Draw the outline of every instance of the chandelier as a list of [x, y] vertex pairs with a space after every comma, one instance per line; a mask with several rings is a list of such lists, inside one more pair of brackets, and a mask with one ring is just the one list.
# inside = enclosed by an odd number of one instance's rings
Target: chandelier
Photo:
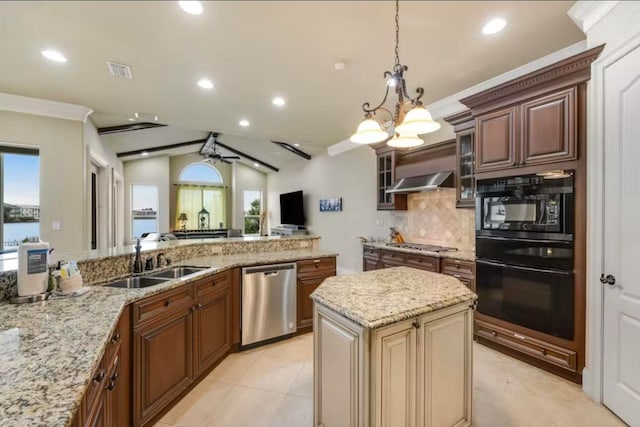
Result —
[[[396, 0], [395, 17], [395, 64], [392, 71], [384, 71], [384, 77], [387, 82], [385, 95], [380, 104], [372, 109], [369, 102], [365, 102], [362, 107], [365, 114], [364, 120], [360, 123], [355, 134], [351, 136], [350, 140], [355, 143], [362, 144], [369, 144], [378, 143], [388, 139], [388, 146], [405, 148], [419, 146], [425, 142], [418, 135], [434, 132], [440, 128], [440, 124], [434, 120], [421, 101], [424, 91], [420, 86], [416, 90], [417, 95], [413, 98], [408, 95], [404, 75], [408, 67], [400, 63], [399, 54], [399, 0]], [[393, 112], [384, 106], [392, 87], [397, 95], [397, 101]], [[375, 118], [378, 113], [388, 114], [391, 120], [380, 122]], [[390, 140], [388, 132], [382, 129], [388, 129], [394, 126], [394, 135]]]

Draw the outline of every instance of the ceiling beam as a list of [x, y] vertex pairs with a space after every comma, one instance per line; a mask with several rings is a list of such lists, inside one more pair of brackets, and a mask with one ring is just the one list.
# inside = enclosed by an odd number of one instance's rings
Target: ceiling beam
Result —
[[148, 122], [142, 122], [140, 123], [136, 123], [106, 127], [102, 127], [97, 129], [98, 134], [102, 135], [104, 134], [108, 134], [126, 132], [154, 128], [167, 126], [168, 125], [158, 123]]
[[271, 140], [271, 142], [293, 153], [294, 154], [299, 156], [307, 160], [311, 160], [312, 156], [301, 150], [287, 143]]
[[130, 156], [139, 155], [145, 152], [149, 153], [173, 149], [193, 145], [206, 143], [208, 138], [203, 139], [183, 142], [179, 143], [165, 145], [161, 146], [135, 150], [131, 151], [117, 153], [117, 157], [126, 157]]
[[259, 164], [275, 172], [279, 172], [279, 169], [275, 167], [250, 155], [229, 146], [218, 141], [216, 141], [216, 145], [221, 147], [237, 155]]

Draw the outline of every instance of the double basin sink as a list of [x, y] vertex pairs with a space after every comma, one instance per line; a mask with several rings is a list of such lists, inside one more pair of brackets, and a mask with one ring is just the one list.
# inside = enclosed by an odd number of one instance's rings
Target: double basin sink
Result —
[[167, 282], [167, 281], [180, 278], [203, 271], [208, 269], [210, 267], [180, 266], [143, 276], [131, 277], [108, 283], [104, 286], [119, 288], [135, 289], [144, 288]]

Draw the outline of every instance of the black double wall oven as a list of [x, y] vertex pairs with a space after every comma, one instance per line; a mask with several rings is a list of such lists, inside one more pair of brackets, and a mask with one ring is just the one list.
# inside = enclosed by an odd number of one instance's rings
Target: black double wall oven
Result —
[[476, 282], [478, 297], [478, 312], [551, 335], [570, 340], [574, 337], [574, 188], [573, 171], [557, 171], [548, 173], [478, 181], [476, 204]]

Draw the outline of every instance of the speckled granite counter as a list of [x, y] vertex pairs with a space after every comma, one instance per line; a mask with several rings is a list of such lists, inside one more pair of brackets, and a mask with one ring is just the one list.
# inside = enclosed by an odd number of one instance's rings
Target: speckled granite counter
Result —
[[475, 261], [476, 257], [475, 252], [460, 250], [444, 252], [436, 252], [394, 247], [384, 243], [366, 243], [362, 246], [372, 247], [378, 249], [390, 250], [395, 251], [416, 254], [443, 258], [456, 259], [466, 261]]
[[70, 424], [92, 374], [103, 355], [108, 338], [116, 326], [119, 316], [126, 305], [132, 302], [199, 279], [226, 269], [247, 265], [266, 264], [332, 256], [337, 254], [308, 250], [298, 250], [203, 257], [185, 259], [181, 264], [187, 265], [210, 266], [211, 268], [194, 275], [142, 289], [121, 289], [98, 286], [93, 287], [91, 292], [77, 298], [52, 300], [42, 303], [18, 306], [0, 302], [0, 425], [4, 427], [23, 426], [65, 426]]
[[339, 276], [326, 279], [311, 295], [314, 301], [331, 309], [360, 325], [367, 328], [374, 329], [405, 320], [430, 312], [465, 302], [475, 301], [478, 297], [466, 286], [455, 277], [404, 267], [396, 267], [351, 275]]

